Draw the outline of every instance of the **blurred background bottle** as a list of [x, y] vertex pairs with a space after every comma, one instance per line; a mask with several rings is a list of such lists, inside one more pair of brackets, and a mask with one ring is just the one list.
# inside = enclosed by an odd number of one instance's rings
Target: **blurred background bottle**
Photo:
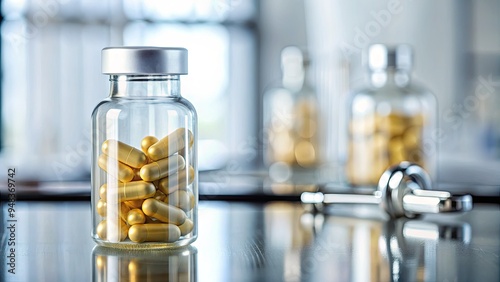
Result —
[[353, 92], [350, 99], [347, 129], [348, 133], [346, 174], [348, 182], [356, 186], [372, 186], [377, 185], [379, 179], [385, 169], [402, 161], [409, 161], [421, 165], [435, 177], [437, 147], [434, 134], [436, 134], [436, 103], [434, 95], [423, 87], [417, 85], [411, 81], [412, 59], [412, 48], [408, 45], [399, 45], [393, 49], [381, 44], [369, 46], [367, 62], [370, 78], [370, 85], [366, 88]]
[[293, 168], [313, 168], [319, 164], [318, 132], [319, 133], [317, 97], [314, 89], [308, 81], [308, 72], [309, 60], [306, 54], [299, 47], [289, 46], [282, 50], [281, 55], [282, 83], [281, 87], [274, 88], [264, 93], [264, 127], [267, 139], [265, 145], [264, 162], [271, 169], [275, 166]]

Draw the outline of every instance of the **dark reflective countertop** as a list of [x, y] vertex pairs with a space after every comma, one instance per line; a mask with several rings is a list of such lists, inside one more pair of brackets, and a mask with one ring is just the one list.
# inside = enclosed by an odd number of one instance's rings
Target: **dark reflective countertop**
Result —
[[[152, 251], [132, 252], [96, 247], [90, 236], [90, 204], [84, 201], [62, 202], [29, 202], [17, 201], [15, 231], [9, 232], [5, 202], [2, 217], [2, 264], [0, 268], [2, 281], [228, 281], [499, 281], [500, 226], [499, 205], [479, 204], [470, 213], [425, 216], [417, 220], [385, 221], [377, 208], [367, 206], [330, 209], [328, 214], [314, 214], [307, 211], [307, 207], [295, 202], [246, 203], [242, 202], [201, 201], [199, 208], [199, 238], [191, 247], [170, 251]], [[9, 273], [9, 239], [15, 235], [15, 274]]]

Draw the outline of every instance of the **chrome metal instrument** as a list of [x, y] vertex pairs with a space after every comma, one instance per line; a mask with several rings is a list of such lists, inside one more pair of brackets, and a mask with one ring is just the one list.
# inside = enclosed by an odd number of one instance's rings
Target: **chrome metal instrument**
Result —
[[471, 195], [453, 196], [450, 192], [431, 190], [431, 179], [424, 169], [418, 165], [407, 162], [403, 162], [398, 165], [392, 167], [385, 171], [381, 177], [378, 184], [378, 190], [371, 195], [349, 194], [326, 194], [319, 192], [305, 192], [301, 194], [301, 202], [311, 204], [376, 204], [381, 206], [390, 217], [395, 218], [405, 217], [412, 218], [420, 214], [431, 213], [463, 212], [471, 210], [473, 205]]

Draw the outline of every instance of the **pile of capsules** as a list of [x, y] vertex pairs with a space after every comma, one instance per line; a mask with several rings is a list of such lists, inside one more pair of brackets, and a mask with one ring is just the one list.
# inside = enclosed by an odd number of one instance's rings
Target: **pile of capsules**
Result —
[[350, 142], [349, 143], [349, 154], [347, 168], [347, 176], [350, 183], [356, 185], [377, 185], [380, 177], [385, 170], [390, 166], [405, 161], [409, 161], [423, 166], [422, 132], [424, 121], [424, 116], [420, 114], [416, 115], [407, 115], [400, 113], [393, 113], [386, 115], [371, 115], [358, 119], [353, 119], [349, 125]]
[[108, 183], [104, 183], [99, 189], [100, 198], [96, 207], [99, 214], [103, 219], [98, 225], [96, 230], [99, 238], [113, 242], [124, 241], [127, 237], [134, 242], [175, 242], [181, 237], [192, 232], [194, 225], [189, 215], [196, 203], [195, 197], [189, 186], [194, 181], [195, 171], [191, 165], [186, 165], [186, 154], [192, 146], [194, 142], [193, 134], [184, 128], [180, 128], [160, 140], [152, 136], [147, 136], [142, 139], [141, 144], [142, 151], [120, 141], [109, 139], [103, 142], [98, 162], [99, 167], [108, 173]]
[[290, 115], [291, 118], [284, 118], [281, 109], [275, 109], [273, 116], [268, 128], [269, 142], [268, 158], [270, 163], [283, 162], [291, 166], [311, 167], [318, 163], [317, 124], [317, 110], [314, 102], [306, 99], [300, 99], [294, 107], [294, 111]]

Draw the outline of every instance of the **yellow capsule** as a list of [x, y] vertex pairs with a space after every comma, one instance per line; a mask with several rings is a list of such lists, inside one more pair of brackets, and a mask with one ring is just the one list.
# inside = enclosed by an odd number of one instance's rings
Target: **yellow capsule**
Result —
[[179, 227], [173, 224], [138, 224], [130, 227], [128, 234], [129, 238], [133, 241], [138, 243], [145, 242], [174, 242], [178, 240], [181, 234]]
[[105, 240], [107, 236], [106, 235], [106, 220], [103, 220], [97, 225], [96, 232], [99, 237], [100, 238], [104, 240]]
[[167, 196], [163, 201], [168, 204], [171, 205], [175, 206], [182, 209], [183, 211], [187, 212], [192, 209], [192, 206], [194, 206], [194, 203], [192, 204], [191, 198], [195, 199], [194, 198], [194, 196], [192, 198], [186, 190], [178, 190], [168, 195]]
[[107, 190], [107, 183], [104, 183], [99, 189], [100, 198], [103, 200], [107, 199], [106, 198]]
[[127, 216], [130, 210], [131, 210], [130, 207], [129, 207], [123, 203], [120, 203], [120, 216], [123, 221], [127, 222]]
[[158, 138], [157, 138], [153, 136], [145, 136], [141, 141], [141, 148], [143, 152], [147, 155], [148, 155], [148, 150], [151, 146], [159, 141]]
[[294, 152], [296, 160], [299, 165], [303, 167], [309, 167], [315, 164], [316, 160], [316, 153], [317, 153], [312, 142], [304, 140], [300, 140], [297, 144], [295, 144]]
[[120, 240], [122, 241], [126, 239], [128, 235], [129, 226], [123, 221], [120, 221]]
[[130, 182], [134, 177], [134, 172], [132, 168], [104, 154], [99, 155], [98, 163], [99, 167], [104, 170], [110, 175], [115, 178], [116, 178], [122, 182]]
[[296, 131], [299, 135], [301, 137], [306, 139], [311, 138], [316, 134], [317, 129], [316, 112], [317, 114], [316, 104], [313, 100], [305, 98], [307, 99], [300, 99], [295, 107], [295, 113], [297, 117], [295, 127], [296, 127]]
[[[156, 190], [153, 184], [148, 182], [142, 181], [133, 181], [135, 182], [121, 183], [114, 183], [113, 187], [109, 188], [108, 184], [103, 184], [100, 189], [100, 194], [101, 198], [105, 200], [109, 198], [115, 199], [116, 195], [119, 202], [124, 201], [144, 199], [151, 197], [155, 194]], [[110, 193], [113, 193], [110, 198]]]
[[414, 126], [407, 129], [406, 130], [403, 136], [403, 141], [404, 145], [408, 148], [414, 148], [419, 146], [421, 141], [421, 131], [422, 131], [421, 127], [417, 126]]
[[190, 160], [192, 155], [192, 147], [188, 147], [190, 148], [184, 148], [180, 150], [179, 150], [178, 154], [182, 156], [185, 160]]
[[190, 202], [190, 210], [192, 210], [196, 204], [196, 200], [197, 200], [195, 197], [195, 196], [191, 191], [187, 190], [188, 194], [189, 194]]
[[403, 161], [407, 161], [406, 150], [406, 149], [400, 137], [392, 138], [389, 144], [389, 148], [390, 164], [394, 165], [398, 164]]
[[106, 215], [106, 204], [107, 206], [106, 202], [102, 199], [100, 199], [97, 204], [97, 211], [100, 216], [105, 217]]
[[129, 211], [127, 215], [127, 223], [130, 225], [142, 224], [146, 222], [146, 217], [144, 213], [143, 213], [141, 209], [133, 209]]
[[148, 164], [142, 167], [140, 173], [142, 179], [146, 181], [154, 181], [168, 176], [169, 175], [177, 172], [185, 167], [185, 162], [183, 157], [179, 155], [175, 155], [164, 159], [154, 162]]
[[110, 139], [103, 142], [102, 147], [102, 152], [107, 155], [110, 156], [127, 165], [134, 168], [139, 168], [147, 163], [147, 158], [145, 154], [139, 150], [129, 145], [119, 141]]
[[388, 141], [387, 137], [385, 135], [378, 133], [377, 133], [372, 136], [373, 137], [365, 142], [369, 142], [372, 147], [373, 153], [377, 156], [382, 155], [387, 151]]
[[406, 128], [407, 127], [406, 122], [405, 116], [400, 114], [393, 113], [386, 116], [382, 116], [380, 120], [379, 126], [380, 130], [390, 136], [398, 136], [402, 134]]
[[124, 201], [124, 205], [125, 204], [130, 208], [132, 209], [137, 208], [141, 208], [142, 206], [143, 201], [145, 200], [141, 199], [138, 199], [140, 200], [134, 200]]
[[184, 223], [182, 225], [178, 226], [181, 232], [181, 236], [184, 236], [188, 234], [192, 231], [194, 226], [193, 221], [189, 220], [191, 219], [186, 219]]
[[177, 225], [182, 225], [187, 217], [184, 211], [174, 206], [169, 205], [163, 202], [151, 198], [145, 200], [142, 206], [143, 212], [147, 215], [155, 218], [163, 222], [170, 223]]
[[405, 147], [403, 141], [401, 137], [394, 137], [389, 141], [389, 145], [388, 147], [389, 151], [404, 151], [405, 149]]
[[[116, 232], [118, 228], [118, 226], [116, 226], [116, 221], [114, 225], [111, 221], [103, 220], [98, 225], [96, 229], [96, 232], [99, 237], [103, 240], [116, 241], [120, 241], [124, 240], [127, 236], [128, 234], [129, 228], [127, 224], [121, 220], [119, 220], [120, 227], [119, 228], [119, 233]], [[107, 236], [114, 233], [120, 236], [118, 240], [118, 238], [107, 238], [110, 237], [117, 237], [115, 236]]]
[[371, 179], [371, 185], [377, 185], [384, 171], [388, 168], [389, 164], [389, 160], [387, 156], [382, 156], [378, 158], [374, 158], [372, 162]]
[[[165, 158], [174, 154], [188, 145], [190, 147], [194, 142], [193, 134], [188, 130], [184, 128], [179, 128], [149, 147], [147, 153], [149, 157], [153, 160], [159, 160]], [[186, 139], [186, 135], [188, 135], [187, 141]]]
[[[189, 166], [188, 170], [184, 169], [179, 172], [179, 173], [171, 175], [171, 176], [160, 179], [157, 186], [159, 190], [166, 194], [169, 194], [175, 191], [180, 189], [184, 189], [190, 184], [194, 181], [195, 172], [193, 167]], [[186, 178], [186, 173], [188, 174]]]
[[290, 165], [295, 162], [294, 149], [294, 139], [289, 131], [283, 132], [276, 132], [273, 134], [272, 141], [270, 145], [269, 158], [275, 162], [283, 162]]
[[409, 118], [409, 123], [415, 126], [417, 126], [421, 127], [425, 123], [425, 119], [424, 115], [420, 114], [416, 114], [418, 115], [414, 115], [410, 117]]

